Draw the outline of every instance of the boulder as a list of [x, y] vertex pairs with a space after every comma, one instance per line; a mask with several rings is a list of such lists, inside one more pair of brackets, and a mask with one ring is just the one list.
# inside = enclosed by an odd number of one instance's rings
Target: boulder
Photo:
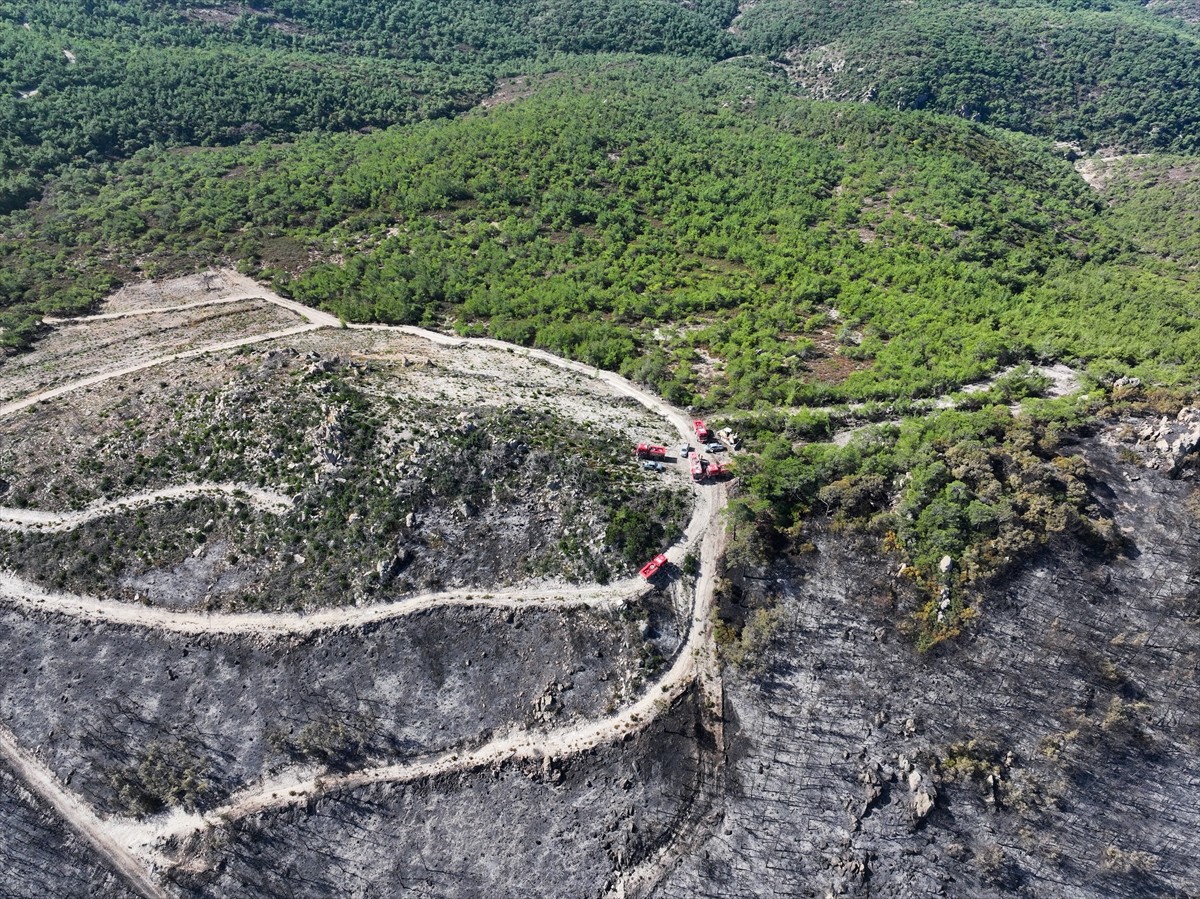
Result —
[[915, 820], [919, 821], [924, 819], [934, 808], [936, 799], [936, 794], [932, 787], [926, 787], [916, 793], [913, 800], [913, 812]]

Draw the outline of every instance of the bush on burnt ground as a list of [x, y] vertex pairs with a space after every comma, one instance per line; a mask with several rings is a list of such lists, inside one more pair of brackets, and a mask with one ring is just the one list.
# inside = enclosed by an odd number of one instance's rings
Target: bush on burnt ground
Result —
[[751, 676], [759, 676], [769, 670], [771, 661], [770, 652], [779, 637], [784, 621], [783, 611], [772, 600], [768, 604], [749, 610], [727, 619], [719, 616], [719, 610], [714, 610], [714, 638], [720, 659]]
[[644, 509], [622, 508], [617, 510], [605, 533], [605, 542], [617, 549], [627, 564], [634, 565], [648, 560], [662, 550], [664, 544], [665, 530], [660, 522], [654, 519]]
[[109, 774], [108, 783], [115, 793], [117, 804], [128, 814], [139, 817], [177, 806], [192, 810], [202, 805], [213, 789], [211, 763], [197, 754], [182, 740], [162, 741], [156, 740], [145, 747], [132, 764], [117, 769]]
[[296, 729], [292, 726], [275, 725], [267, 729], [266, 739], [274, 750], [287, 756], [294, 761], [318, 762], [331, 768], [348, 767], [362, 761], [371, 749], [373, 739], [378, 731], [378, 723], [373, 715], [359, 712], [355, 713], [322, 715]]

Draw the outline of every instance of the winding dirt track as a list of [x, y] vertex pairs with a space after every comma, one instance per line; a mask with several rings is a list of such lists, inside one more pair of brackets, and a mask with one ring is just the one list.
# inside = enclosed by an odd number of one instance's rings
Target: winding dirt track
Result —
[[219, 272], [222, 281], [235, 288], [233, 293], [198, 301], [167, 306], [138, 308], [71, 318], [44, 317], [43, 322], [47, 324], [65, 326], [117, 319], [167, 313], [249, 300], [263, 300], [297, 314], [311, 324], [326, 327], [341, 327], [341, 322], [337, 317], [325, 312], [282, 297], [248, 277], [231, 270], [223, 270]]
[[125, 318], [186, 311], [218, 305], [232, 304], [259, 297], [243, 294], [236, 295], [169, 306], [136, 308], [122, 311], [67, 318], [49, 316], [42, 318], [45, 324], [66, 326], [121, 319]]
[[573, 755], [641, 730], [681, 695], [701, 673], [709, 657], [712, 634], [711, 610], [716, 580], [717, 557], [724, 536], [720, 528], [710, 528], [702, 545], [702, 559], [688, 636], [670, 669], [638, 699], [604, 718], [566, 728], [546, 730], [526, 730], [497, 739], [469, 751], [450, 751], [439, 755], [398, 764], [366, 768], [343, 774], [310, 775], [297, 771], [291, 778], [286, 774], [234, 796], [229, 803], [202, 815], [177, 812], [139, 824], [129, 824], [121, 829], [135, 850], [153, 857], [156, 845], [168, 837], [179, 837], [263, 811], [306, 803], [310, 797], [381, 783], [404, 783], [445, 774], [477, 769], [515, 760], [534, 760]]
[[4, 417], [40, 402], [46, 401], [80, 389], [172, 362], [189, 359], [212, 353], [279, 339], [307, 332], [323, 326], [316, 324], [305, 325], [225, 342], [152, 359], [113, 371], [105, 372], [42, 391], [0, 406], [0, 417]]
[[34, 530], [44, 533], [67, 532], [91, 521], [116, 513], [146, 507], [165, 500], [186, 499], [201, 496], [226, 496], [243, 499], [248, 503], [264, 511], [280, 513], [292, 508], [291, 498], [250, 485], [233, 483], [193, 483], [129, 495], [118, 499], [96, 502], [81, 510], [63, 513], [20, 508], [0, 507], [0, 530]]
[[167, 609], [62, 592], [51, 592], [12, 573], [0, 571], [0, 598], [17, 607], [94, 621], [187, 634], [244, 635], [252, 634], [267, 636], [301, 635], [339, 628], [356, 628], [441, 607], [456, 606], [507, 608], [566, 608], [570, 607], [617, 608], [642, 591], [644, 586], [640, 581], [630, 580], [604, 587], [574, 588], [562, 585], [504, 591], [458, 590], [413, 596], [390, 603], [369, 606], [326, 609], [308, 613], [261, 612], [235, 613], [213, 613]]
[[[558, 730], [522, 730], [473, 749], [346, 773], [314, 776], [307, 770], [292, 771], [233, 797], [229, 804], [204, 815], [175, 812], [142, 822], [118, 819], [101, 820], [80, 799], [60, 785], [51, 772], [19, 747], [8, 730], [0, 726], [0, 753], [34, 791], [44, 798], [146, 898], [165, 899], [170, 895], [151, 879], [142, 862], [158, 863], [161, 840], [270, 809], [307, 801], [312, 795], [352, 789], [369, 784], [407, 782], [446, 773], [471, 770], [515, 759], [536, 759], [575, 754], [642, 729], [697, 680], [707, 707], [719, 707], [720, 688], [712, 653], [712, 611], [723, 538], [720, 516], [727, 500], [723, 486], [699, 490], [694, 514], [683, 540], [668, 551], [668, 558], [677, 565], [692, 547], [700, 546], [700, 571], [695, 583], [690, 626], [684, 643], [669, 670], [638, 699], [604, 718]], [[490, 593], [458, 591], [416, 597], [386, 606], [330, 610], [304, 615], [276, 613], [217, 615], [134, 606], [87, 597], [50, 593], [11, 574], [0, 573], [0, 600], [89, 619], [113, 621], [142, 627], [210, 633], [295, 633], [364, 623], [444, 605], [552, 606], [620, 604], [641, 586], [638, 581], [569, 592], [560, 587]], [[159, 357], [130, 367], [85, 378], [0, 406], [0, 417], [85, 387], [159, 365], [342, 324], [334, 316], [291, 302], [233, 272], [221, 272], [226, 282], [240, 289], [237, 295], [212, 302], [260, 298], [305, 317], [306, 325]], [[682, 412], [617, 375], [536, 350], [489, 339], [453, 337], [413, 327], [352, 326], [410, 334], [447, 347], [473, 345], [511, 352], [604, 381], [615, 393], [630, 397], [673, 424], [684, 441], [692, 437], [690, 421]], [[55, 519], [52, 513], [0, 512], [1, 527], [77, 527], [79, 515], [96, 517], [154, 499], [148, 494], [102, 504]], [[170, 311], [165, 308], [96, 315], [85, 321]], [[171, 490], [197, 491], [206, 485], [189, 485]], [[207, 485], [221, 492], [232, 485]], [[267, 504], [280, 498], [258, 497]]]
[[[222, 271], [222, 278], [239, 289], [234, 294], [195, 304], [183, 304], [183, 306], [200, 306], [254, 299], [264, 299], [272, 304], [290, 311], [305, 319], [306, 324], [294, 327], [232, 340], [158, 357], [116, 370], [100, 373], [36, 393], [0, 406], [0, 418], [33, 405], [74, 391], [165, 364], [288, 337], [325, 327], [340, 327], [341, 323], [337, 317], [281, 297], [269, 290], [258, 286], [253, 280], [231, 271]], [[172, 311], [173, 307], [155, 308], [109, 313], [78, 319], [45, 319], [45, 323], [63, 325]]]

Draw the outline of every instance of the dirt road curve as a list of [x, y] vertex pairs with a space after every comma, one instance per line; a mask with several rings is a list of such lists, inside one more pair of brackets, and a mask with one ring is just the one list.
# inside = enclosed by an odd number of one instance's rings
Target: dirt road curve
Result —
[[[268, 809], [307, 801], [311, 795], [377, 783], [410, 781], [444, 773], [476, 769], [515, 759], [538, 759], [575, 754], [641, 729], [697, 680], [706, 706], [719, 709], [720, 684], [712, 650], [712, 612], [724, 532], [719, 520], [727, 499], [723, 486], [698, 490], [695, 511], [684, 538], [666, 553], [677, 565], [692, 547], [700, 546], [700, 570], [695, 584], [690, 625], [683, 645], [668, 671], [637, 700], [601, 719], [557, 730], [520, 730], [469, 751], [449, 753], [412, 762], [315, 777], [310, 769], [295, 769], [234, 797], [228, 805], [204, 815], [175, 812], [144, 821], [103, 821], [18, 748], [10, 733], [0, 728], [0, 751], [24, 778], [145, 897], [167, 898], [134, 857], [155, 861], [162, 840]], [[621, 604], [644, 587], [639, 580], [579, 590], [559, 586], [489, 593], [454, 591], [415, 597], [385, 606], [327, 610], [305, 615], [274, 613], [214, 615], [134, 606], [90, 597], [51, 593], [10, 573], [0, 573], [0, 597], [22, 606], [143, 627], [214, 634], [255, 633], [270, 635], [356, 625], [445, 605], [548, 606]], [[237, 294], [213, 299], [212, 303], [260, 298], [301, 315], [307, 323], [293, 328], [164, 356], [116, 371], [99, 374], [0, 406], [0, 417], [78, 389], [158, 365], [342, 324], [336, 317], [287, 300], [233, 272], [221, 272]], [[617, 375], [536, 350], [483, 338], [458, 338], [414, 327], [369, 325], [351, 327], [404, 333], [450, 347], [472, 345], [515, 353], [604, 381], [614, 392], [633, 399], [671, 423], [685, 442], [693, 436], [687, 415]], [[0, 509], [0, 527], [67, 529], [95, 517], [167, 497], [169, 490], [97, 504], [81, 512], [59, 515]], [[180, 496], [240, 489], [262, 506], [282, 510], [281, 497], [261, 491], [258, 496], [236, 485], [192, 485], [174, 488]], [[164, 308], [104, 314], [90, 320], [169, 311]]]
[[115, 312], [68, 318], [48, 316], [42, 319], [43, 323], [49, 325], [75, 325], [126, 318], [178, 312], [213, 306], [242, 302], [253, 297], [242, 295], [236, 295], [169, 306], [139, 308]]
[[231, 270], [222, 270], [218, 273], [221, 280], [235, 291], [209, 299], [167, 306], [139, 308], [72, 318], [45, 317], [44, 323], [52, 325], [69, 325], [182, 311], [255, 299], [262, 299], [299, 315], [311, 324], [326, 327], [338, 327], [342, 324], [337, 317], [325, 312], [282, 297], [248, 277]]
[[314, 330], [323, 326], [311, 323], [287, 329], [239, 339], [159, 357], [117, 370], [100, 373], [28, 396], [0, 406], [0, 417], [4, 417], [40, 402], [46, 401], [71, 392], [168, 363], [197, 357], [207, 354], [279, 339]]
[[630, 580], [602, 587], [576, 588], [566, 585], [487, 592], [467, 589], [412, 596], [395, 602], [361, 607], [336, 608], [307, 613], [260, 612], [240, 613], [210, 613], [167, 609], [62, 592], [51, 592], [10, 572], [0, 571], [0, 599], [13, 606], [100, 622], [181, 633], [229, 635], [252, 634], [267, 636], [300, 635], [331, 629], [358, 627], [445, 606], [463, 606], [505, 608], [572, 607], [617, 608], [645, 589], [641, 580]]
[[52, 772], [20, 748], [9, 730], [0, 725], [0, 754], [30, 791], [49, 805], [122, 876], [135, 891], [146, 899], [171, 899], [171, 895], [153, 880], [141, 861], [115, 837], [106, 823], [100, 820], [90, 808], [75, 795], [61, 787]]
[[250, 485], [231, 483], [191, 483], [94, 503], [79, 511], [62, 513], [20, 508], [0, 507], [0, 530], [33, 530], [41, 532], [65, 532], [97, 519], [116, 513], [152, 505], [165, 500], [184, 499], [200, 496], [227, 496], [241, 499], [264, 511], [280, 513], [292, 508], [291, 498]]
[[[221, 274], [226, 283], [238, 288], [236, 293], [195, 304], [185, 304], [180, 308], [254, 299], [264, 299], [277, 306], [295, 313], [305, 319], [306, 324], [291, 328], [219, 343], [195, 349], [162, 356], [120, 369], [101, 373], [25, 397], [0, 406], [0, 417], [6, 416], [40, 402], [55, 398], [70, 392], [161, 365], [213, 353], [280, 339], [324, 327], [340, 327], [341, 323], [337, 317], [281, 297], [269, 290], [258, 286], [253, 280], [231, 271], [223, 271]], [[62, 325], [172, 311], [173, 306], [141, 310], [131, 310], [75, 319], [46, 319], [46, 323]]]

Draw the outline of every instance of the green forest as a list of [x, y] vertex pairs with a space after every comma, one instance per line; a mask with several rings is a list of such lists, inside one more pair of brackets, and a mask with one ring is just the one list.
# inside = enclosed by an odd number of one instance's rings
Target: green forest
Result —
[[[1010, 3], [763, 0], [745, 9], [724, 0], [568, 0], [340, 3], [306, 0], [233, 7], [211, 2], [60, 2], [0, 3], [0, 345], [15, 353], [37, 344], [43, 315], [85, 312], [120, 283], [230, 263], [346, 320], [417, 324], [536, 346], [621, 374], [742, 430], [751, 451], [739, 460], [743, 496], [734, 509], [763, 538], [747, 553], [802, 546], [805, 521], [819, 511], [897, 551], [927, 580], [944, 554], [956, 559], [962, 578], [951, 623], [920, 638], [931, 645], [966, 620], [971, 586], [1068, 528], [1107, 546], [1106, 524], [1089, 513], [1081, 473], [1063, 443], [1113, 400], [1115, 378], [1141, 378], [1147, 404], [1188, 395], [1200, 374], [1195, 294], [1200, 237], [1196, 115], [1200, 112], [1200, 43], [1187, 21], [1122, 1]], [[1074, 398], [1050, 401], [1034, 366], [1056, 363], [1077, 369], [1084, 385]], [[1082, 179], [1073, 162], [1106, 147], [1103, 194]], [[1005, 371], [996, 384], [938, 409], [935, 400]], [[845, 447], [828, 442], [839, 426], [881, 421]]]
[[346, 132], [452, 115], [474, 105], [504, 73], [551, 68], [557, 55], [617, 50], [719, 58], [733, 53], [731, 42], [719, 27], [737, 8], [724, 0], [702, 3], [693, 11], [662, 0], [563, 0], [514, 4], [473, 0], [346, 3], [287, 2], [247, 7], [210, 3], [89, 1], [0, 4], [0, 212], [20, 207], [39, 194], [42, 177], [68, 164], [125, 157], [144, 147], [231, 144], [247, 140], [279, 139], [313, 131]]
[[738, 20], [746, 47], [780, 61], [791, 78], [818, 97], [843, 100], [868, 100], [893, 109], [925, 109], [1043, 135], [1091, 149], [1102, 146], [1194, 152], [1200, 148], [1196, 117], [1200, 114], [1200, 35], [1194, 23], [1128, 0], [1074, 0], [904, 3], [893, 0], [863, 0], [856, 2], [761, 0]]
[[734, 0], [517, 0], [403, 0], [349, 5], [331, 0], [294, 0], [244, 6], [206, 0], [113, 0], [4, 2], [0, 11], [0, 212], [20, 208], [40, 194], [44, 178], [65, 166], [120, 159], [148, 146], [230, 145], [249, 140], [278, 140], [316, 131], [350, 132], [455, 115], [472, 106], [506, 75], [553, 71], [574, 58], [617, 52], [707, 60], [760, 58], [793, 90], [819, 99], [870, 100], [886, 108], [934, 111], [1095, 148], [1105, 146], [1195, 152], [1200, 94], [1200, 32], [1185, 19], [1124, 0], [1046, 0], [1024, 3], [767, 0], [741, 8]]
[[[766, 408], [939, 395], [1017, 361], [1067, 360], [1102, 371], [1127, 371], [1172, 384], [1196, 376], [1197, 356], [1187, 273], [1144, 264], [1128, 204], [1115, 215], [1046, 143], [956, 119], [796, 100], [758, 67], [613, 58], [603, 68], [557, 72], [531, 98], [482, 113], [369, 134], [303, 138], [288, 145], [250, 143], [183, 153], [166, 148], [141, 151], [125, 164], [65, 173], [36, 211], [11, 214], [4, 250], [8, 271], [31, 273], [4, 286], [9, 307], [45, 313], [67, 302], [53, 279], [66, 270], [84, 305], [123, 273], [113, 260], [152, 262], [158, 272], [225, 257], [251, 267], [295, 297], [352, 319], [439, 325], [450, 318], [460, 330], [532, 344], [634, 376], [678, 402], [717, 408]], [[700, 351], [724, 360], [722, 377], [705, 379], [697, 372]], [[813, 372], [834, 358], [845, 361], [836, 378]], [[652, 337], [652, 324], [681, 326]]]

